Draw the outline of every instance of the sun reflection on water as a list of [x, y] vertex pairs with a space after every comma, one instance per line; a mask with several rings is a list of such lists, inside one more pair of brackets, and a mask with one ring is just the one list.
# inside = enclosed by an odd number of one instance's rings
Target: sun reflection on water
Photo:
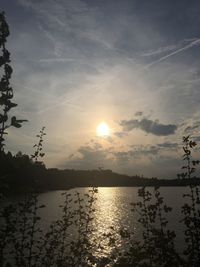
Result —
[[109, 225], [111, 225], [116, 222], [117, 218], [117, 216], [119, 216], [118, 212], [117, 203], [117, 190], [116, 188], [106, 187], [102, 187], [98, 189], [97, 205], [100, 217], [99, 220], [105, 222]]
[[94, 222], [93, 226], [94, 230], [91, 239], [98, 239], [100, 248], [98, 251], [98, 249], [93, 253], [98, 257], [105, 257], [115, 252], [116, 247], [111, 245], [110, 240], [114, 237], [117, 247], [121, 246], [120, 245], [121, 239], [119, 235], [120, 223], [123, 215], [121, 207], [118, 196], [119, 192], [118, 188], [104, 187], [98, 188], [98, 193], [97, 200], [95, 208], [96, 209]]

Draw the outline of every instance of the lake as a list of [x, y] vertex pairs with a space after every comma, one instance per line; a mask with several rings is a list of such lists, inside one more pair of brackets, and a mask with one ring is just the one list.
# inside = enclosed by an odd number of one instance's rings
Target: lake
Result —
[[[132, 202], [137, 202], [139, 199], [137, 192], [139, 188], [133, 187], [99, 187], [95, 207], [96, 211], [93, 223], [94, 235], [101, 236], [105, 233], [109, 232], [110, 227], [113, 227], [118, 230], [121, 229], [134, 229], [136, 238], [140, 239], [142, 230], [141, 225], [137, 222], [138, 215], [132, 212], [130, 204]], [[181, 211], [181, 207], [186, 201], [182, 194], [189, 192], [189, 187], [161, 187], [160, 190], [161, 194], [164, 198], [166, 204], [173, 208], [171, 212], [167, 214], [168, 222], [169, 220], [168, 229], [176, 231], [176, 248], [181, 253], [185, 246], [184, 235], [184, 225], [180, 221], [182, 217]], [[40, 214], [42, 218], [42, 224], [45, 229], [51, 221], [53, 221], [59, 218], [61, 214], [59, 206], [63, 203], [64, 197], [60, 194], [64, 191], [54, 191], [40, 194], [39, 199], [41, 203], [46, 205], [46, 208], [41, 210]], [[68, 191], [73, 194], [77, 191], [81, 194], [87, 193], [89, 188], [76, 188]], [[103, 254], [111, 253], [110, 248], [104, 243], [104, 250]], [[149, 192], [153, 190], [153, 188], [148, 188]], [[117, 244], [120, 246], [120, 237]]]

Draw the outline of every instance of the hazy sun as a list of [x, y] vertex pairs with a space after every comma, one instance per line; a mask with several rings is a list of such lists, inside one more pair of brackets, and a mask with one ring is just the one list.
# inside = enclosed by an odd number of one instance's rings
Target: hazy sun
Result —
[[100, 123], [97, 127], [96, 132], [97, 130], [97, 135], [100, 136], [109, 136], [110, 132], [109, 126], [104, 122]]

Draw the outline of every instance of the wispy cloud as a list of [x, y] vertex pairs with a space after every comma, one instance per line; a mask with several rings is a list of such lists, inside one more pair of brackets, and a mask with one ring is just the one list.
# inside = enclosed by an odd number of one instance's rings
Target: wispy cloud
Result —
[[145, 69], [147, 69], [154, 65], [167, 59], [168, 58], [169, 58], [177, 54], [187, 50], [195, 46], [196, 46], [200, 45], [200, 38], [198, 38], [196, 39], [183, 47], [179, 48], [172, 52], [154, 61], [150, 63], [145, 66]]
[[56, 63], [60, 62], [60, 63], [64, 62], [62, 63], [69, 62], [73, 62], [76, 60], [73, 58], [42, 58], [38, 60], [37, 61], [37, 62], [44, 63]]
[[140, 56], [147, 57], [156, 56], [160, 54], [166, 53], [167, 52], [171, 51], [175, 52], [174, 51], [182, 48], [188, 45], [197, 40], [199, 39], [197, 38], [191, 38], [187, 39], [184, 39], [175, 44], [169, 45], [148, 51], [141, 54]]
[[161, 47], [155, 50], [148, 51], [141, 54], [140, 56], [145, 57], [149, 57], [159, 55], [163, 53], [164, 53], [175, 50], [176, 48], [177, 50], [177, 47], [181, 46], [179, 45], [168, 45], [170, 46]]
[[[151, 1], [147, 1], [135, 8], [135, 1], [121, 1], [119, 5], [115, 0], [102, 1], [68, 0], [19, 0], [15, 1], [6, 1], [7, 11], [11, 32], [8, 39], [13, 67], [13, 83], [15, 91], [16, 102], [20, 106], [15, 110], [30, 121], [27, 126], [19, 131], [32, 132], [39, 128], [42, 123], [48, 127], [48, 141], [47, 150], [51, 155], [46, 157], [48, 166], [54, 166], [65, 158], [67, 154], [71, 155], [66, 166], [75, 166], [91, 168], [103, 164], [109, 168], [130, 173], [140, 169], [150, 175], [162, 172], [152, 164], [164, 165], [162, 169], [168, 175], [168, 170], [176, 154], [174, 147], [178, 148], [183, 133], [191, 133], [198, 137], [199, 129], [197, 123], [199, 119], [200, 85], [199, 74], [200, 66], [197, 54], [200, 43], [200, 30], [198, 26], [199, 15], [197, 11], [200, 3], [190, 3], [177, 7], [168, 1], [164, 1], [159, 5]], [[106, 139], [107, 147], [82, 145], [95, 137], [97, 124], [104, 119], [112, 129], [112, 138]], [[15, 142], [19, 145], [23, 138], [16, 138]], [[180, 21], [175, 17], [179, 11]], [[113, 146], [113, 149], [106, 150], [108, 146]], [[158, 64], [166, 60], [168, 64]], [[166, 59], [174, 58], [172, 62]], [[152, 114], [158, 120], [152, 119]], [[173, 157], [169, 153], [173, 150]], [[55, 153], [54, 145], [57, 149]]]

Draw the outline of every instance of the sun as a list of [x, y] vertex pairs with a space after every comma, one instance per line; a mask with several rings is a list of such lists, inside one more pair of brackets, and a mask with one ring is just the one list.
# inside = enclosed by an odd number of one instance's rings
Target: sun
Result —
[[98, 136], [100, 136], [105, 137], [110, 135], [110, 129], [108, 125], [104, 122], [101, 122], [97, 127], [96, 131]]

